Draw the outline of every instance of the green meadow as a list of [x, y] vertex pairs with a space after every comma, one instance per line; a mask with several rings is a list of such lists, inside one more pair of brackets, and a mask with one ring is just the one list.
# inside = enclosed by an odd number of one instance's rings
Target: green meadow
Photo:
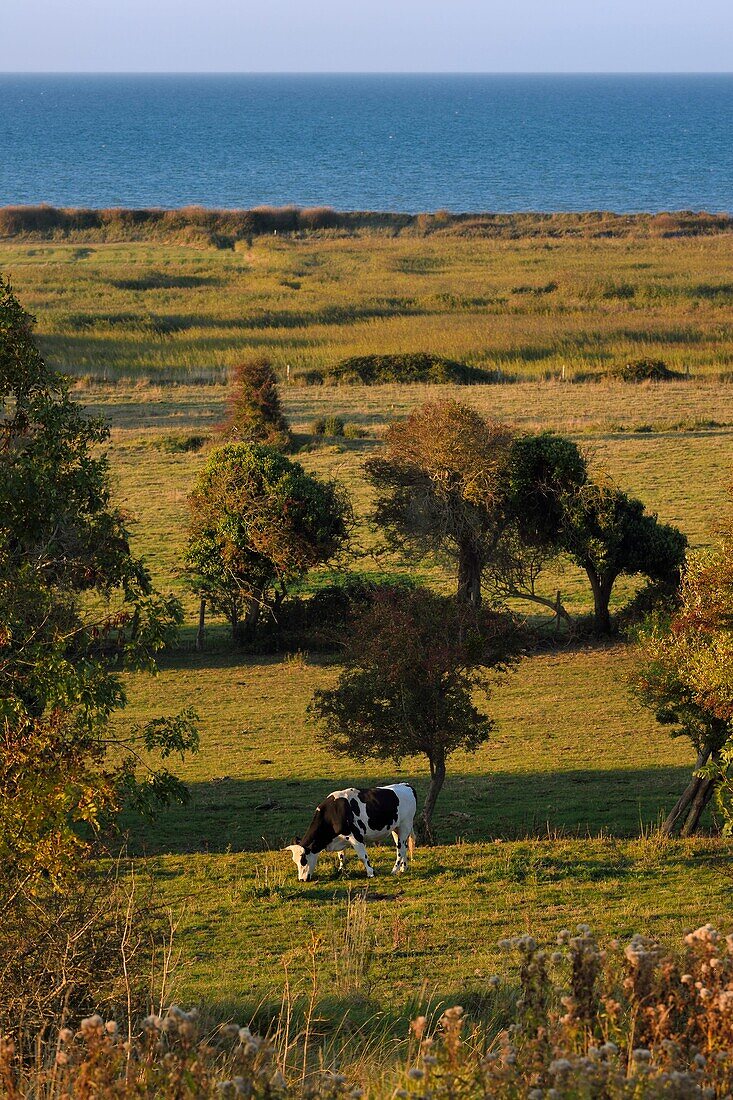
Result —
[[[177, 650], [164, 657], [158, 677], [130, 677], [130, 707], [117, 718], [121, 726], [192, 704], [201, 715], [201, 752], [177, 768], [191, 789], [191, 801], [151, 823], [126, 819], [127, 851], [163, 891], [177, 921], [174, 993], [220, 1017], [268, 1024], [287, 1000], [297, 1017], [311, 996], [324, 1049], [365, 1076], [390, 1072], [386, 1034], [404, 1043], [410, 1014], [456, 1001], [490, 1021], [508, 1010], [485, 978], [506, 966], [495, 945], [500, 937], [527, 930], [550, 942], [560, 928], [586, 921], [605, 938], [645, 931], [674, 945], [682, 930], [709, 921], [733, 931], [730, 842], [711, 835], [685, 842], [660, 840], [653, 830], [689, 777], [693, 751], [638, 706], [626, 684], [632, 657], [624, 642], [544, 644], [493, 690], [487, 706], [498, 728], [478, 754], [453, 756], [437, 812], [438, 847], [418, 848], [409, 874], [391, 879], [391, 851], [375, 850], [376, 879], [368, 886], [354, 857], [344, 880], [324, 856], [315, 882], [298, 885], [290, 855], [278, 851], [306, 826], [317, 802], [334, 788], [395, 780], [396, 769], [333, 758], [319, 744], [305, 714], [314, 689], [332, 682], [339, 668], [335, 654], [305, 652], [253, 655], [231, 648], [223, 622], [210, 621], [205, 651], [194, 651], [196, 604], [179, 575], [186, 534], [186, 496], [207, 452], [191, 440], [208, 434], [224, 412], [226, 368], [252, 351], [271, 355], [283, 377], [282, 395], [306, 469], [346, 483], [359, 519], [347, 570], [415, 572], [423, 582], [445, 589], [453, 582], [440, 562], [409, 562], [386, 552], [367, 522], [370, 498], [361, 468], [392, 418], [428, 399], [451, 396], [525, 429], [547, 428], [573, 435], [600, 468], [702, 547], [724, 506], [733, 457], [733, 387], [724, 380], [733, 359], [729, 251], [725, 237], [599, 240], [474, 240], [369, 235], [259, 238], [226, 251], [161, 244], [0, 243], [0, 267], [10, 273], [22, 303], [36, 315], [44, 353], [73, 376], [76, 398], [110, 421], [114, 493], [130, 515], [135, 548], [145, 555], [157, 583], [181, 595], [188, 615]], [[302, 372], [360, 353], [427, 350], [502, 372], [504, 384], [469, 387], [325, 387], [300, 384]], [[599, 377], [612, 366], [647, 354], [692, 377], [675, 383], [627, 385]], [[590, 610], [588, 582], [574, 567], [550, 571], [545, 583], [577, 615]], [[332, 413], [361, 426], [364, 438], [313, 442], [312, 421]], [[408, 759], [398, 772], [425, 793], [427, 763]], [[635, 592], [635, 581], [623, 581], [614, 592], [616, 609]], [[308, 578], [311, 587], [333, 579], [326, 573]]]

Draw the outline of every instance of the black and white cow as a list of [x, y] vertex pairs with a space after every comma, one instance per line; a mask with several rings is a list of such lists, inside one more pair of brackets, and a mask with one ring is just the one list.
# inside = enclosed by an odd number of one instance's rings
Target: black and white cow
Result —
[[408, 843], [412, 834], [416, 803], [415, 791], [408, 783], [398, 783], [393, 785], [368, 789], [349, 788], [331, 793], [317, 808], [310, 826], [299, 842], [287, 846], [297, 867], [299, 881], [309, 881], [314, 873], [319, 854], [324, 851], [339, 853], [339, 870], [344, 868], [344, 849], [352, 847], [365, 866], [367, 877], [374, 876], [374, 870], [369, 861], [365, 843], [381, 840], [391, 833], [397, 847], [397, 855], [392, 874], [403, 873], [407, 868]]

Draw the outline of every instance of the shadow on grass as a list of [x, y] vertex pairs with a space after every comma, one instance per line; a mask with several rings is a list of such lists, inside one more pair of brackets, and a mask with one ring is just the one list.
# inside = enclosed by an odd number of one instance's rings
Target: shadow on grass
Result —
[[[634, 836], [657, 825], [689, 779], [691, 768], [666, 766], [637, 769], [571, 769], [553, 772], [499, 772], [492, 775], [451, 774], [448, 778], [436, 812], [435, 822], [439, 843], [478, 842], [552, 836]], [[276, 850], [303, 834], [317, 805], [331, 791], [348, 785], [373, 786], [375, 780], [341, 775], [318, 779], [282, 778], [243, 780], [227, 775], [190, 785], [190, 803], [165, 810], [152, 825], [128, 815], [122, 824], [128, 833], [131, 855]], [[407, 767], [387, 775], [380, 781], [387, 783], [402, 775], [417, 787], [419, 808], [426, 794], [426, 779], [413, 780]], [[265, 755], [257, 765], [268, 767]]]

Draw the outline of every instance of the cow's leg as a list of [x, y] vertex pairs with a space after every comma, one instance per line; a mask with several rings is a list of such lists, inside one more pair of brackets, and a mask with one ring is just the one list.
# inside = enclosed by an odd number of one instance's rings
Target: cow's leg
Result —
[[392, 870], [392, 874], [403, 873], [407, 868], [407, 838], [403, 838], [398, 831], [393, 831], [392, 835], [395, 842], [397, 853], [395, 864]]
[[367, 877], [370, 878], [374, 876], [374, 870], [369, 861], [366, 849], [362, 841], [358, 840], [353, 836], [349, 836], [348, 842], [364, 865]]
[[344, 850], [340, 850], [337, 854], [338, 854], [338, 872], [342, 874], [345, 870], [345, 854]]

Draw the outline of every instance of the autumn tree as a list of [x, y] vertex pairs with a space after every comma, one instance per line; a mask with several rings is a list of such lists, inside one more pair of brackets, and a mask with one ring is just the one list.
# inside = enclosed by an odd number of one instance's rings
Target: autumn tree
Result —
[[406, 757], [425, 756], [430, 767], [430, 783], [422, 814], [425, 833], [431, 839], [433, 812], [445, 779], [448, 759], [456, 750], [475, 752], [489, 737], [494, 721], [475, 704], [475, 692], [480, 688], [488, 698], [491, 682], [488, 675], [511, 668], [520, 650], [520, 638], [510, 616], [491, 611], [472, 609], [454, 598], [441, 597], [425, 589], [384, 588], [377, 591], [367, 609], [356, 618], [346, 644], [345, 665], [335, 688], [316, 690], [309, 713], [320, 726], [322, 742], [334, 752], [360, 759], [392, 760], [397, 765]]
[[212, 452], [189, 498], [189, 538], [185, 561], [186, 573], [192, 588], [230, 621], [233, 639], [251, 635], [265, 609], [279, 603], [286, 593], [288, 584], [333, 557], [345, 546], [350, 531], [351, 511], [346, 492], [338, 483], [320, 480], [270, 446], [232, 443]]
[[99, 449], [109, 434], [101, 421], [88, 418], [70, 398], [65, 380], [48, 367], [32, 340], [32, 318], [23, 310], [7, 281], [0, 280], [0, 859], [4, 883], [59, 882], [72, 873], [89, 849], [89, 840], [126, 801], [145, 804], [151, 794], [165, 801], [186, 796], [183, 787], [164, 766], [148, 765], [139, 773], [141, 748], [165, 755], [196, 748], [197, 735], [191, 712], [137, 726], [109, 725], [110, 716], [127, 702], [122, 672], [127, 669], [155, 669], [155, 654], [170, 641], [183, 614], [177, 599], [157, 593], [142, 562], [131, 553], [124, 515], [112, 504], [107, 459]]
[[291, 445], [290, 429], [281, 404], [275, 372], [268, 358], [261, 356], [239, 363], [233, 368], [231, 388], [227, 403], [227, 413], [220, 430], [224, 439], [232, 442], [265, 444], [286, 451]]
[[412, 412], [405, 420], [392, 422], [387, 430], [384, 452], [365, 463], [366, 476], [377, 492], [373, 519], [384, 529], [393, 544], [418, 555], [439, 554], [456, 564], [458, 599], [475, 608], [480, 607], [482, 595], [482, 574], [505, 527], [506, 470], [513, 433], [506, 425], [487, 421], [473, 410], [452, 400], [426, 404]]
[[719, 791], [722, 809], [729, 825], [733, 822], [731, 803], [733, 796], [733, 523], [721, 528], [719, 545], [691, 556], [683, 576], [679, 609], [667, 617], [659, 614], [649, 617], [636, 636], [637, 665], [633, 677], [633, 686], [642, 703], [651, 709], [660, 723], [672, 727], [673, 735], [688, 737], [698, 756], [694, 775], [665, 820], [661, 830], [668, 836], [678, 829], [684, 837], [696, 831], [702, 814], [715, 791]]

